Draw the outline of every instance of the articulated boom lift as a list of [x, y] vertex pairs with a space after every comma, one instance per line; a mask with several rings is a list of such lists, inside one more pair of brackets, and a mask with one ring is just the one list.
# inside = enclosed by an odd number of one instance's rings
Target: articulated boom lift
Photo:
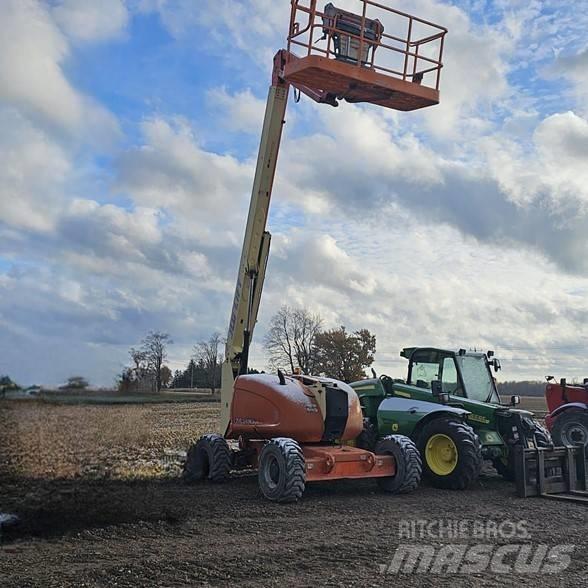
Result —
[[342, 11], [329, 2], [321, 11], [317, 9], [317, 0], [291, 0], [291, 15], [287, 49], [280, 50], [275, 57], [241, 258], [222, 369], [220, 435], [205, 435], [189, 450], [184, 472], [186, 481], [202, 480], [224, 481], [235, 468], [258, 468], [259, 485], [266, 498], [280, 502], [291, 502], [300, 499], [307, 482], [331, 479], [375, 477], [385, 491], [396, 493], [412, 491], [420, 482], [421, 468], [420, 456], [413, 443], [406, 437], [394, 435], [384, 438], [372, 452], [348, 446], [362, 432], [363, 418], [357, 394], [346, 383], [305, 375], [248, 375], [249, 350], [260, 304], [271, 238], [266, 226], [290, 87], [320, 103], [337, 106], [339, 101], [366, 102], [403, 111], [414, 110], [438, 103], [442, 53], [446, 29], [369, 0], [351, 0], [358, 8], [357, 12]]

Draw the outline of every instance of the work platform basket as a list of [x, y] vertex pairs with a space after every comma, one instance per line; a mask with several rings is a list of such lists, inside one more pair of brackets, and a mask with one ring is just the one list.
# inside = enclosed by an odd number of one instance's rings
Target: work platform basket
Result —
[[370, 0], [338, 0], [337, 6], [329, 2], [319, 10], [317, 0], [291, 0], [291, 15], [287, 49], [289, 57], [283, 72], [284, 79], [296, 86], [322, 92], [332, 99], [354, 102], [366, 102], [403, 111], [408, 111], [438, 104], [443, 53], [446, 29], [437, 25]]

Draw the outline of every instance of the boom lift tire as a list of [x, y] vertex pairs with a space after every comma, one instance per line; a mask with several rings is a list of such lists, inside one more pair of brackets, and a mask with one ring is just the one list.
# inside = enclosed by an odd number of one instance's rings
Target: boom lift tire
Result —
[[425, 425], [418, 439], [417, 445], [422, 457], [424, 474], [432, 485], [438, 488], [461, 490], [468, 488], [479, 476], [483, 462], [480, 440], [472, 427], [461, 421], [451, 418], [436, 418]]
[[269, 500], [280, 503], [288, 503], [297, 502], [303, 495], [305, 488], [305, 461], [301, 447], [296, 441], [290, 438], [274, 438], [264, 445], [259, 457], [258, 476], [258, 481], [261, 492]]
[[395, 494], [402, 494], [414, 491], [419, 486], [422, 473], [422, 463], [420, 454], [416, 446], [410, 438], [402, 435], [391, 435], [383, 438], [376, 444], [375, 451], [376, 455], [393, 455], [396, 465], [396, 473], [393, 477], [378, 478], [378, 485], [384, 492]]
[[552, 434], [554, 442], [556, 446], [565, 446], [582, 445], [588, 448], [588, 411], [569, 409], [557, 416], [554, 421], [552, 429]]
[[231, 451], [226, 441], [222, 436], [214, 434], [207, 434], [200, 438], [196, 444], [192, 445], [188, 452], [186, 461], [184, 466], [183, 477], [184, 481], [191, 483], [207, 479], [212, 482], [218, 483], [226, 481], [229, 477], [232, 460]]

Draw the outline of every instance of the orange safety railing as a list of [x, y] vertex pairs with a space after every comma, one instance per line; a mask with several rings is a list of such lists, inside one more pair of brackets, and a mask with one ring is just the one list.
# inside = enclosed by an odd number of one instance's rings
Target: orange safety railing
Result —
[[[339, 0], [338, 4], [344, 5], [345, 10], [340, 10], [328, 2], [322, 11], [317, 9], [317, 0], [291, 0], [291, 16], [287, 50], [301, 57], [317, 54], [327, 58], [342, 59], [335, 46], [342, 37], [347, 37], [347, 43], [353, 44], [353, 51], [346, 53], [345, 61], [359, 67], [367, 67], [382, 73], [439, 90], [445, 37], [447, 29], [426, 20], [404, 13], [371, 0]], [[334, 11], [356, 24], [359, 34], [353, 32], [353, 27], [342, 29], [342, 21], [334, 17]], [[304, 49], [303, 55], [293, 49], [299, 47]], [[385, 32], [391, 28], [396, 34]]]

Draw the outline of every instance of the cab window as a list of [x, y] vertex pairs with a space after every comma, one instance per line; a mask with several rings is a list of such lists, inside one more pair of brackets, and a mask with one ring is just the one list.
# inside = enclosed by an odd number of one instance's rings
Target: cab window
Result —
[[463, 395], [461, 388], [459, 385], [458, 374], [454, 359], [451, 357], [446, 357], [443, 359], [442, 370], [442, 377], [441, 379], [443, 391], [452, 395]]
[[418, 387], [431, 389], [431, 381], [440, 379], [440, 373], [439, 354], [435, 352], [420, 352], [413, 355], [410, 377], [410, 384]]

